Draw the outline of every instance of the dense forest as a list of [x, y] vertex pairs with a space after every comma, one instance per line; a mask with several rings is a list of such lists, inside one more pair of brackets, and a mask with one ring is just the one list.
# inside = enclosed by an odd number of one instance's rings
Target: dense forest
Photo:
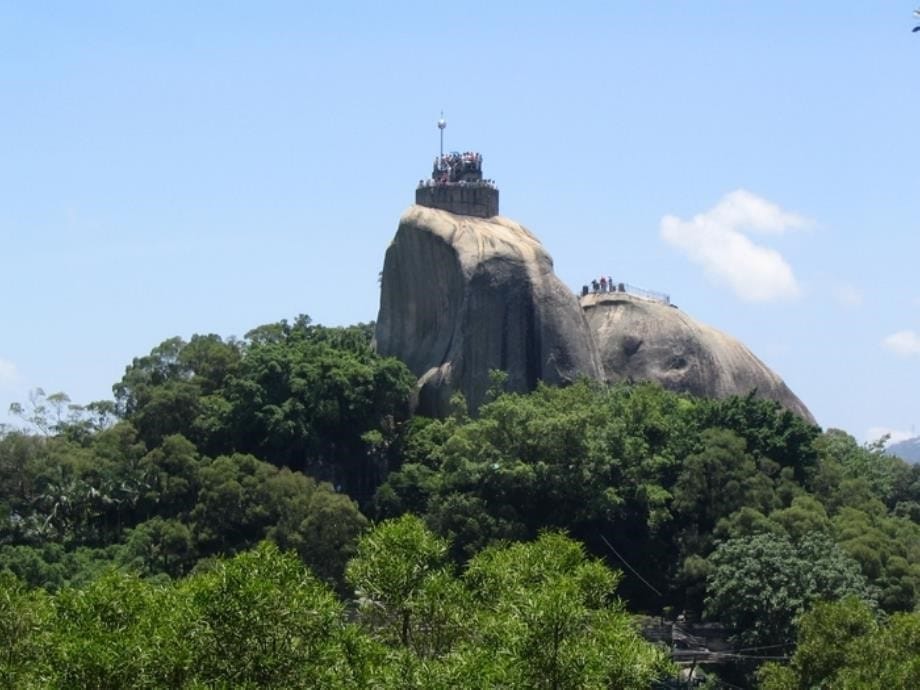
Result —
[[410, 415], [414, 378], [400, 362], [373, 353], [371, 325], [327, 329], [303, 317], [253, 329], [242, 339], [205, 335], [168, 339], [128, 366], [111, 400], [76, 406], [65, 394], [35, 394], [12, 408], [23, 424], [0, 430], [0, 650], [0, 682], [5, 687], [415, 687], [638, 688], [677, 685], [666, 651], [639, 638], [630, 613], [716, 621], [729, 628], [737, 662], [715, 669], [728, 684], [769, 688], [920, 686], [920, 470], [836, 430], [822, 431], [775, 404], [754, 397], [702, 400], [643, 384], [607, 387], [583, 380], [565, 388], [540, 387], [529, 395], [507, 393], [502, 372], [495, 372], [488, 400], [473, 416], [457, 395], [449, 417], [437, 420]]

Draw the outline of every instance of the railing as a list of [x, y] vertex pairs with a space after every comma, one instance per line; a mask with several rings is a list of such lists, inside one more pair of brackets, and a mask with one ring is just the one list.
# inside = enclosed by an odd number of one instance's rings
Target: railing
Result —
[[583, 297], [588, 295], [621, 294], [626, 294], [644, 299], [661, 303], [667, 305], [671, 305], [670, 296], [667, 294], [642, 288], [626, 283], [612, 283], [602, 285], [601, 289], [592, 289], [588, 286], [583, 286], [581, 296]]
[[490, 179], [476, 180], [466, 180], [452, 181], [443, 179], [424, 179], [419, 181], [417, 189], [430, 188], [461, 188], [484, 189], [497, 189], [496, 185], [494, 181]]
[[621, 283], [616, 286], [620, 291], [649, 300], [660, 302], [670, 306], [670, 296], [667, 294], [642, 288], [627, 284]]

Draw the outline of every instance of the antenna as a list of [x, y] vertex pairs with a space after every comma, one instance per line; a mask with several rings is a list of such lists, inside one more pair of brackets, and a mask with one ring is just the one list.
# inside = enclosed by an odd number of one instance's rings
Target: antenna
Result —
[[447, 123], [443, 115], [443, 111], [442, 109], [440, 118], [437, 123], [437, 125], [440, 131], [440, 157], [443, 158], [444, 129], [446, 128]]

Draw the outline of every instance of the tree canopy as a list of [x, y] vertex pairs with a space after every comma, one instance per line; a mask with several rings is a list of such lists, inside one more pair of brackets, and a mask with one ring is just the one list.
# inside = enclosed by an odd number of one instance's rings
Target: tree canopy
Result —
[[373, 688], [531, 687], [558, 690], [565, 688], [643, 688], [673, 672], [662, 650], [640, 639], [623, 608], [610, 594], [617, 575], [586, 557], [580, 546], [561, 535], [547, 535], [534, 543], [492, 548], [471, 563], [465, 575], [454, 574], [446, 558], [447, 546], [415, 518], [407, 517], [378, 527], [364, 536], [347, 572], [363, 594], [356, 618], [348, 615], [334, 593], [309, 572], [296, 556], [266, 542], [182, 579], [158, 584], [113, 570], [83, 588], [65, 588], [53, 595], [27, 589], [10, 575], [0, 575], [0, 675], [6, 687], [86, 687], [103, 688], [200, 687]]
[[[413, 378], [403, 364], [374, 354], [369, 325], [327, 329], [302, 317], [254, 328], [241, 339], [207, 335], [167, 339], [128, 366], [112, 400], [78, 406], [66, 394], [38, 391], [13, 409], [26, 426], [0, 430], [0, 564], [7, 607], [24, 606], [23, 618], [2, 623], [32, 641], [13, 644], [23, 660], [44, 650], [53, 611], [66, 610], [76, 629], [101, 625], [79, 601], [127, 596], [140, 610], [167, 592], [177, 611], [191, 611], [186, 588], [246, 563], [251, 554], [295, 560], [310, 573], [296, 597], [333, 597], [329, 615], [338, 620], [346, 600], [361, 612], [356, 626], [334, 624], [332, 655], [355, 688], [377, 677], [408, 679], [418, 687], [447, 687], [479, 667], [483, 685], [539, 686], [536, 674], [562, 688], [574, 677], [584, 686], [637, 683], [661, 671], [660, 660], [626, 632], [627, 610], [720, 622], [739, 644], [791, 645], [815, 638], [809, 612], [843, 599], [871, 612], [877, 626], [908, 626], [920, 600], [920, 470], [836, 430], [822, 431], [770, 401], [752, 395], [718, 400], [697, 399], [648, 384], [606, 386], [582, 380], [562, 389], [541, 385], [530, 394], [506, 393], [498, 371], [487, 401], [473, 418], [459, 395], [443, 420], [410, 415]], [[786, 682], [804, 665], [764, 670], [764, 683]], [[612, 641], [623, 645], [626, 668], [596, 651]], [[196, 662], [178, 653], [180, 686]], [[88, 663], [106, 664], [101, 645], [84, 651]], [[229, 666], [197, 681], [207, 685], [228, 672]], [[502, 648], [502, 664], [483, 649]]]

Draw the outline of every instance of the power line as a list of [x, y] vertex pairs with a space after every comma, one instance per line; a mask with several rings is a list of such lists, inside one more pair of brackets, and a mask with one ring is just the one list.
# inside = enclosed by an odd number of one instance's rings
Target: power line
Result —
[[737, 654], [726, 652], [711, 652], [712, 656], [726, 657], [730, 658], [745, 659], [774, 660], [788, 661], [790, 657], [786, 656], [766, 655], [753, 655]]
[[610, 543], [603, 534], [599, 534], [601, 538], [619, 560], [649, 588], [660, 597], [663, 594], [652, 585], [622, 557]]
[[741, 648], [733, 650], [728, 650], [732, 653], [737, 653], [751, 651], [757, 651], [766, 649], [770, 649], [782, 647], [787, 647], [795, 645], [793, 642], [787, 642], [776, 644]]

